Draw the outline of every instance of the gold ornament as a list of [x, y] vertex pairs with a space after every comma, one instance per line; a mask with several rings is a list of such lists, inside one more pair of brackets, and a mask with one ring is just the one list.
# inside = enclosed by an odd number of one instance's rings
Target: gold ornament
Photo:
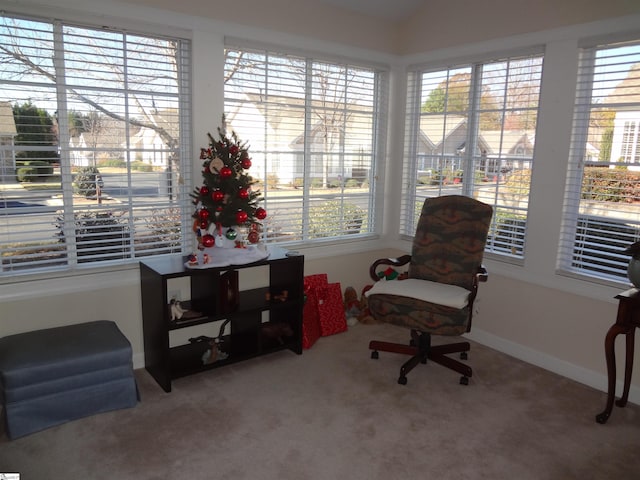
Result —
[[222, 159], [218, 157], [216, 157], [211, 160], [209, 167], [211, 173], [217, 173], [224, 167], [224, 163]]

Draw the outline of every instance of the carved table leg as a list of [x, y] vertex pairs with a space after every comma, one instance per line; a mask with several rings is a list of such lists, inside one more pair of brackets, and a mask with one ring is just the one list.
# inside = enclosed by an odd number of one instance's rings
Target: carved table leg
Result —
[[616, 402], [616, 406], [623, 407], [626, 405], [628, 398], [633, 368], [634, 352], [634, 346], [635, 328], [631, 327], [631, 329], [626, 331], [626, 353], [625, 366], [624, 387], [622, 397]]
[[615, 396], [616, 372], [615, 355], [614, 348], [616, 336], [625, 332], [626, 329], [620, 325], [614, 324], [609, 330], [605, 339], [605, 353], [607, 366], [608, 382], [608, 395], [605, 410], [596, 416], [596, 421], [601, 424], [606, 423], [611, 413], [613, 407]]

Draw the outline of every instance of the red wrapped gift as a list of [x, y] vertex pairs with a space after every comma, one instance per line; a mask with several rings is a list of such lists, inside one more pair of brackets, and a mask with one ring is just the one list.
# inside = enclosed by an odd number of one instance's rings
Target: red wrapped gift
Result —
[[304, 291], [306, 298], [303, 310], [303, 348], [308, 349], [316, 342], [321, 335], [320, 326], [320, 320], [318, 308], [318, 296], [317, 292], [318, 288], [327, 284], [327, 274], [319, 274], [304, 277]]
[[[303, 346], [307, 343], [310, 347], [316, 340], [316, 327], [319, 336], [326, 336], [336, 334], [347, 330], [346, 317], [340, 283], [329, 284], [326, 274], [307, 275], [304, 279], [304, 286], [307, 297], [303, 319]], [[306, 342], [305, 337], [309, 338]]]
[[320, 329], [322, 337], [343, 332], [347, 330], [346, 316], [343, 303], [341, 287], [340, 283], [332, 283], [318, 289], [318, 307], [320, 322]]

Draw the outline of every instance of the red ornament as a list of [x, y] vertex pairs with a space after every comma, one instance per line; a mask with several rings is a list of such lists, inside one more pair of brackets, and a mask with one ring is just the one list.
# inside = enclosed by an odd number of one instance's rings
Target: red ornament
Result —
[[202, 209], [198, 211], [198, 216], [201, 221], [205, 221], [209, 218], [210, 214], [210, 212], [206, 209]]
[[249, 190], [245, 188], [241, 188], [238, 193], [238, 197], [241, 199], [247, 199], [249, 196]]
[[231, 145], [229, 149], [229, 151], [232, 155], [236, 155], [238, 153], [239, 149], [237, 145]]
[[209, 248], [214, 246], [215, 242], [215, 238], [210, 234], [207, 234], [202, 237], [202, 244], [205, 248]]
[[257, 218], [260, 220], [262, 220], [266, 218], [267, 217], [267, 213], [266, 210], [260, 207], [256, 209], [255, 214], [256, 218]]
[[202, 220], [199, 225], [201, 229], [206, 230], [208, 228], [209, 224], [208, 220]]
[[216, 202], [221, 202], [224, 198], [224, 193], [220, 190], [214, 190], [211, 195], [212, 199]]
[[245, 158], [241, 161], [241, 165], [243, 169], [249, 169], [252, 165], [251, 159], [249, 158]]
[[200, 189], [200, 195], [204, 196], [208, 196], [209, 194], [209, 189], [208, 187], [203, 185]]
[[248, 219], [248, 217], [247, 213], [241, 210], [239, 210], [236, 214], [236, 218], [237, 224], [241, 224], [245, 223]]
[[247, 235], [247, 239], [251, 244], [255, 244], [259, 242], [259, 236], [258, 232], [254, 231], [252, 231]]
[[219, 175], [220, 173], [221, 178], [229, 178], [233, 175], [232, 169], [226, 166], [221, 169], [220, 170]]

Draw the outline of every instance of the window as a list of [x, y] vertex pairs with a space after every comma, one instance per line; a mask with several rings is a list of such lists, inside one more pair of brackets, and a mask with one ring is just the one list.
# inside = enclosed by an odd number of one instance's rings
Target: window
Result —
[[517, 259], [522, 258], [524, 254], [530, 179], [534, 156], [535, 138], [543, 57], [537, 53], [535, 55], [513, 56], [481, 63], [468, 63], [443, 68], [413, 67], [409, 69], [401, 233], [413, 236], [422, 205], [426, 198], [455, 194], [471, 196], [494, 206], [494, 216], [486, 251]]
[[571, 146], [571, 151], [559, 265], [560, 271], [615, 281], [626, 281], [626, 269], [629, 259], [622, 251], [640, 238], [640, 147], [638, 133], [640, 122], [640, 41], [585, 46], [581, 47]]
[[13, 17], [3, 14], [0, 20], [0, 276], [132, 262], [142, 256], [181, 252], [185, 241], [183, 235], [192, 209], [186, 189], [190, 184], [190, 46], [187, 40], [141, 35], [109, 28], [94, 28], [53, 21]]
[[251, 174], [258, 183], [268, 215], [264, 223], [266, 242], [302, 243], [355, 238], [374, 232], [374, 183], [376, 165], [383, 147], [387, 75], [381, 69], [347, 63], [320, 60], [303, 55], [227, 45], [225, 59], [225, 108], [227, 127], [248, 143], [252, 161]]

